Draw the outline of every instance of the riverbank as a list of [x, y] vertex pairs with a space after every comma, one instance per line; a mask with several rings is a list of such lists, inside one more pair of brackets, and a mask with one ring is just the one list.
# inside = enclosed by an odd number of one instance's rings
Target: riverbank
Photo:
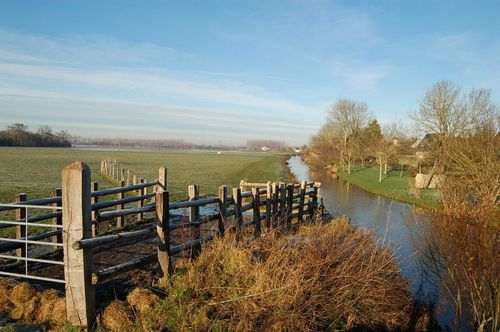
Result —
[[338, 174], [340, 178], [352, 184], [356, 185], [369, 192], [380, 195], [384, 197], [407, 203], [426, 209], [432, 209], [439, 206], [438, 199], [438, 191], [434, 189], [416, 190], [410, 190], [410, 180], [409, 173], [405, 170], [401, 175], [399, 171], [391, 171], [386, 174], [381, 182], [378, 181], [379, 175], [379, 168], [357, 168], [352, 170], [350, 175], [344, 171], [339, 171]]

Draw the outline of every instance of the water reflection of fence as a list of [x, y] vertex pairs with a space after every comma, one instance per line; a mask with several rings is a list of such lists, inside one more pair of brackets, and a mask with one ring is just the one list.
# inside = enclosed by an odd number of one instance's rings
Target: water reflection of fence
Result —
[[[0, 227], [25, 227], [24, 231], [16, 232], [16, 239], [1, 238], [0, 253], [25, 247], [24, 257], [28, 260], [26, 243], [47, 245], [63, 247], [64, 262], [57, 262], [64, 265], [64, 279], [58, 282], [66, 282], [67, 319], [74, 324], [82, 326], [92, 326], [95, 320], [95, 287], [104, 281], [117, 275], [157, 261], [164, 279], [173, 271], [172, 256], [187, 251], [191, 257], [196, 257], [202, 249], [201, 244], [225, 233], [228, 229], [238, 232], [249, 226], [253, 227], [252, 233], [257, 236], [269, 229], [280, 226], [287, 227], [298, 225], [315, 213], [318, 208], [319, 183], [310, 182], [292, 183], [245, 183], [245, 190], [234, 188], [230, 194], [227, 186], [220, 186], [218, 197], [200, 197], [199, 185], [188, 185], [188, 200], [170, 203], [166, 168], [160, 168], [158, 180], [125, 186], [123, 179], [120, 187], [98, 190], [98, 184], [90, 182], [90, 170], [84, 163], [74, 163], [64, 168], [61, 189], [52, 197], [27, 201], [25, 195], [15, 203], [0, 207], [0, 211], [13, 210], [18, 211], [15, 222], [7, 222]], [[136, 258], [100, 269], [94, 268], [93, 255], [100, 250], [112, 250], [113, 246], [126, 244], [155, 238], [158, 246], [155, 252], [141, 254]], [[46, 204], [53, 204], [56, 210], [63, 210], [30, 217], [19, 212], [33, 206], [48, 208]], [[31, 224], [43, 227], [51, 227], [55, 230], [27, 236], [26, 227]], [[176, 243], [173, 233], [189, 229], [190, 238]], [[0, 256], [5, 259], [17, 260], [22, 254]], [[54, 263], [42, 258], [29, 258], [38, 260], [42, 263]], [[203, 229], [204, 225], [213, 224], [212, 230]], [[9, 275], [19, 277], [23, 275]], [[48, 239], [53, 242], [44, 242]]]

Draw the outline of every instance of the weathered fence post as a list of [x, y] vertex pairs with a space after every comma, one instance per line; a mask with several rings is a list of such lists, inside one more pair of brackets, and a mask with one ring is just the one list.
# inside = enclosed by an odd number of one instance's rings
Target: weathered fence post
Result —
[[86, 249], [75, 250], [72, 246], [74, 242], [91, 237], [91, 218], [90, 169], [85, 163], [75, 162], [63, 168], [62, 175], [63, 239], [64, 249], [64, 267], [66, 286], [66, 297], [67, 319], [72, 324], [85, 327], [88, 331], [93, 328], [95, 320], [95, 294], [92, 282], [92, 249]]
[[[199, 212], [200, 208], [198, 205], [190, 207], [189, 212], [189, 222], [200, 222], [200, 214]], [[188, 185], [188, 195], [189, 201], [197, 200], [199, 197], [199, 185]], [[195, 240], [201, 238], [200, 225], [192, 225], [191, 228], [192, 240]], [[192, 247], [191, 254], [191, 258], [196, 258], [199, 254], [201, 250], [201, 243]]]
[[260, 203], [260, 192], [259, 188], [255, 187], [256, 188], [252, 188], [252, 193], [253, 203], [252, 201], [253, 209], [253, 213], [254, 233], [254, 237], [259, 237], [261, 233], [261, 224]]
[[266, 229], [268, 232], [271, 227], [272, 203], [272, 186], [270, 181], [267, 182], [266, 195], [266, 210], [265, 214], [266, 224]]
[[[91, 213], [92, 227], [92, 237], [94, 237], [98, 235], [98, 225], [96, 221], [98, 215], [98, 211], [92, 209]], [[98, 191], [98, 182], [92, 182], [91, 184], [91, 188], [92, 192]], [[99, 202], [99, 200], [98, 196], [91, 196], [91, 204], [94, 204]]]
[[316, 213], [318, 206], [318, 188], [319, 190], [317, 183], [314, 183], [313, 189], [312, 202], [312, 208], [310, 214], [311, 218], [312, 216], [313, 218]]
[[278, 222], [278, 226], [281, 222], [286, 223], [286, 207], [287, 195], [286, 184], [284, 183], [280, 183], [280, 197]]
[[131, 183], [131, 170], [129, 169], [127, 169], [127, 177], [126, 184], [128, 187]]
[[227, 194], [228, 190], [227, 186], [223, 185], [219, 187], [218, 196], [219, 200], [218, 204], [219, 212], [218, 227], [218, 231], [220, 236], [224, 236], [227, 211]]
[[158, 260], [161, 271], [161, 280], [164, 281], [173, 273], [173, 267], [170, 252], [169, 218], [169, 193], [160, 189], [155, 195], [156, 205], [156, 211], [158, 220], [157, 229], [158, 239], [159, 237], [158, 246]]
[[157, 191], [168, 191], [167, 185], [168, 187], [167, 176], [167, 168], [163, 167], [162, 166], [159, 170], [159, 178], [158, 180], [159, 184], [157, 187]]
[[[27, 236], [26, 233], [26, 227], [23, 225], [16, 225], [16, 239], [19, 240]], [[22, 221], [23, 223], [26, 217], [26, 208], [23, 208], [23, 207], [16, 210], [16, 220]], [[20, 248], [16, 249], [16, 256], [21, 257], [25, 257], [26, 255], [25, 249], [26, 249], [24, 245]], [[21, 193], [16, 196], [16, 203], [23, 202], [27, 200], [27, 196], [25, 193]]]
[[287, 194], [286, 213], [287, 227], [289, 227], [292, 221], [293, 205], [294, 185], [292, 184], [288, 184], [287, 187]]
[[305, 198], [306, 186], [307, 183], [305, 181], [301, 181], [300, 186], [299, 204], [298, 215], [298, 222], [300, 223], [303, 221], [304, 209]]
[[237, 228], [238, 234], [241, 230], [243, 225], [243, 218], [241, 208], [242, 210], [242, 202], [241, 189], [239, 188], [233, 188], [233, 192], [234, 210], [235, 219], [237, 224]]
[[[59, 216], [54, 217], [52, 221], [53, 225], [61, 226], [62, 224], [62, 211], [60, 210], [53, 211], [57, 213], [61, 212], [61, 215]], [[52, 240], [53, 243], [62, 243], [62, 229], [58, 228], [55, 229], [61, 232], [53, 237]], [[56, 197], [60, 197], [62, 196], [62, 192], [61, 188], [56, 188], [54, 191], [54, 196]], [[61, 202], [57, 202], [52, 205], [55, 207], [61, 207], [62, 205], [62, 200]], [[58, 246], [54, 246], [52, 250], [58, 250]]]
[[[118, 216], [117, 219], [117, 228], [122, 228], [125, 224], [125, 216]], [[119, 192], [117, 195], [117, 199], [120, 200], [125, 198], [125, 192]], [[117, 210], [122, 210], [125, 208], [125, 204], [122, 203], [117, 205]], [[119, 186], [123, 188], [125, 187], [125, 182], [122, 177], [119, 183]]]
[[279, 204], [279, 187], [278, 183], [274, 182], [272, 184], [272, 196], [273, 194], [272, 201], [272, 225], [273, 229], [277, 224], [277, 221], [279, 213], [279, 208], [278, 210]]
[[[138, 201], [138, 207], [141, 208], [144, 206], [144, 200], [142, 199]], [[139, 221], [143, 220], [144, 216], [143, 212], [140, 212], [138, 215], [138, 221]], [[141, 188], [140, 191], [140, 195], [142, 196], [146, 194], [146, 188]], [[140, 181], [141, 184], [143, 184], [145, 183], [145, 179], [143, 178], [141, 178]]]

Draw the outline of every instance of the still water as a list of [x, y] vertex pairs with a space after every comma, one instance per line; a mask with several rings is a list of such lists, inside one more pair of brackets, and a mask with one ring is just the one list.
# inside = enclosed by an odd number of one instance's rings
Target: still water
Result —
[[352, 224], [359, 227], [370, 229], [379, 240], [389, 244], [396, 252], [404, 276], [410, 281], [412, 294], [417, 300], [429, 303], [438, 304], [437, 320], [441, 327], [447, 326], [452, 328], [454, 315], [452, 309], [446, 305], [441, 295], [444, 293], [436, 279], [434, 271], [427, 267], [425, 254], [427, 249], [423, 234], [423, 224], [428, 216], [423, 211], [418, 211], [412, 205], [385, 198], [368, 192], [356, 186], [339, 179], [331, 179], [325, 174], [318, 174], [311, 172], [306, 164], [298, 157], [293, 157], [288, 160], [291, 171], [299, 181], [318, 181], [322, 183], [320, 191], [325, 207], [333, 216], [344, 215], [348, 216]]

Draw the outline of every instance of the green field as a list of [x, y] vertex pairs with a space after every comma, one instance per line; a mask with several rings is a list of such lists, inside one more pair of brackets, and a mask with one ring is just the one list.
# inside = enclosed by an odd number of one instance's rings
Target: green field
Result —
[[218, 186], [224, 184], [236, 187], [241, 179], [263, 182], [268, 181], [290, 180], [290, 174], [283, 161], [285, 154], [229, 152], [218, 155], [214, 152], [126, 151], [102, 151], [73, 148], [0, 148], [0, 202], [12, 202], [16, 194], [23, 192], [28, 195], [28, 199], [33, 198], [51, 196], [54, 188], [59, 187], [61, 182], [61, 171], [64, 166], [74, 161], [82, 161], [88, 164], [92, 173], [92, 180], [100, 182], [100, 189], [114, 185], [99, 174], [101, 160], [109, 158], [116, 158], [121, 167], [130, 168], [133, 173], [141, 176], [150, 181], [158, 177], [158, 168], [164, 166], [168, 168], [168, 185], [173, 200], [185, 199], [188, 185], [193, 184], [199, 184], [201, 195], [217, 193]]
[[368, 191], [386, 197], [412, 204], [425, 208], [433, 208], [438, 206], [438, 194], [437, 190], [433, 189], [420, 190], [420, 195], [418, 199], [416, 196], [409, 191], [409, 174], [405, 171], [400, 178], [400, 171], [392, 171], [383, 176], [382, 182], [378, 182], [379, 176], [379, 168], [359, 168], [351, 170], [351, 174], [341, 171], [339, 173], [339, 177]]

